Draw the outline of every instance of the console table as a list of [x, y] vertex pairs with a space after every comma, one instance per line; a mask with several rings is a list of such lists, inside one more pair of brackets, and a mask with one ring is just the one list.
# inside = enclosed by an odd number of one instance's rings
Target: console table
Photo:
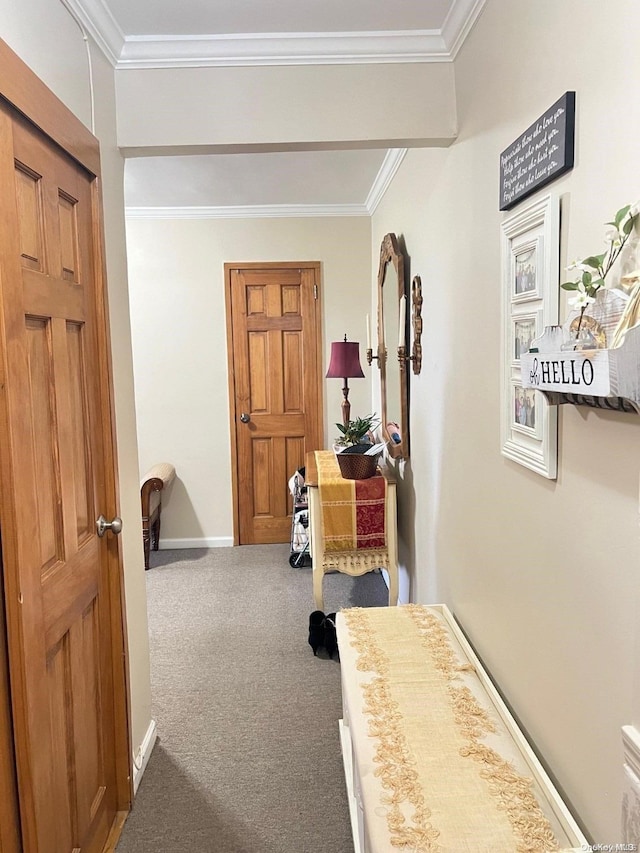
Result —
[[[316, 609], [323, 610], [323, 578], [325, 573], [336, 571], [353, 576], [359, 576], [378, 568], [385, 569], [389, 576], [389, 605], [397, 605], [398, 596], [397, 533], [396, 506], [396, 483], [389, 473], [382, 470], [378, 478], [384, 478], [385, 487], [383, 504], [380, 508], [384, 515], [384, 526], [382, 538], [375, 542], [375, 547], [356, 547], [355, 543], [350, 547], [342, 548], [326, 539], [323, 521], [323, 504], [321, 493], [326, 495], [326, 479], [321, 489], [321, 479], [323, 472], [331, 468], [331, 458], [335, 462], [334, 451], [314, 451], [306, 454], [305, 465], [305, 484], [308, 490], [310, 547], [312, 556], [313, 588]], [[373, 502], [362, 496], [362, 492], [375, 491], [370, 480], [360, 481], [343, 481], [344, 484], [352, 484], [352, 501], [343, 501], [344, 509], [340, 508], [346, 520], [348, 514], [355, 516], [364, 505]], [[340, 473], [336, 462], [335, 469]]]

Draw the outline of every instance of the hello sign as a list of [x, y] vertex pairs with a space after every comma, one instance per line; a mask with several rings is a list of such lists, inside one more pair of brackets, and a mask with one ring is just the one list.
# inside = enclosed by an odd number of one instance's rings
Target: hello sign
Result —
[[611, 393], [610, 378], [609, 351], [604, 349], [581, 352], [577, 351], [564, 353], [526, 353], [521, 356], [521, 373], [523, 386], [543, 390], [599, 396], [607, 396]]

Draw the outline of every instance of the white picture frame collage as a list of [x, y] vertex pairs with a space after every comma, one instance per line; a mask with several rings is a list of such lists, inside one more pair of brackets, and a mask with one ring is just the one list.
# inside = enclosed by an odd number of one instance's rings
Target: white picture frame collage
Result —
[[549, 194], [521, 208], [501, 223], [503, 323], [502, 328], [501, 451], [504, 456], [550, 479], [557, 477], [557, 406], [550, 406], [539, 391], [523, 387], [519, 355], [528, 350], [533, 340], [542, 335], [545, 326], [558, 324], [559, 306], [559, 197], [554, 194]]

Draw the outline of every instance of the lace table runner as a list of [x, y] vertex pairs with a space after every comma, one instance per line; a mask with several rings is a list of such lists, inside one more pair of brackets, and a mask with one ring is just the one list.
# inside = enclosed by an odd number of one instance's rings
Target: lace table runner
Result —
[[[544, 853], [561, 849], [553, 828], [567, 846], [571, 846], [559, 826], [552, 827], [536, 796], [534, 782], [504, 723], [481, 686], [473, 665], [453, 649], [450, 632], [441, 618], [422, 605], [409, 605], [395, 608], [358, 608], [341, 611], [348, 629], [346, 640], [354, 649], [345, 649], [345, 637], [340, 637], [343, 678], [350, 728], [364, 727], [373, 756], [371, 764], [359, 762], [360, 783], [368, 798], [364, 818], [369, 821], [370, 851], [400, 850], [436, 853], [467, 851], [474, 853]], [[344, 683], [345, 666], [354, 654], [357, 671], [368, 674], [354, 684]], [[381, 828], [386, 824], [385, 838], [380, 838]]]

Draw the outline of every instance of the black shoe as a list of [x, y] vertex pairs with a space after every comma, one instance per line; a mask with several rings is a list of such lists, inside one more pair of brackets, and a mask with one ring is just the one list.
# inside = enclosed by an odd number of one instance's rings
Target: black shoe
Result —
[[314, 656], [317, 654], [318, 649], [324, 645], [325, 637], [325, 614], [319, 610], [311, 612], [309, 619], [309, 636], [308, 641], [313, 650]]
[[338, 645], [335, 621], [336, 617], [336, 613], [334, 612], [325, 616], [324, 629], [324, 645], [331, 659], [338, 650]]

